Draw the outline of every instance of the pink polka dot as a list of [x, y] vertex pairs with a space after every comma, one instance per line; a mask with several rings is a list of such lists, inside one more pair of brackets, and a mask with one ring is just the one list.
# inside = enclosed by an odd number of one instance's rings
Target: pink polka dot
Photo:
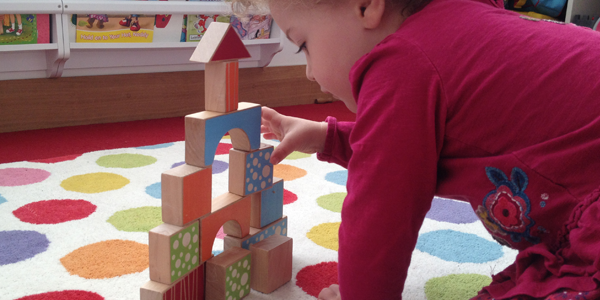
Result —
[[86, 218], [96, 210], [96, 206], [88, 201], [82, 200], [49, 200], [45, 201], [40, 201], [31, 203], [21, 207], [12, 213], [23, 222], [35, 224], [54, 224]]
[[67, 290], [63, 291], [50, 292], [39, 294], [27, 296], [15, 300], [60, 300], [64, 299], [75, 300], [104, 300], [104, 298], [96, 293], [78, 290]]
[[223, 238], [227, 235], [224, 232], [224, 231], [223, 227], [221, 227], [218, 232], [216, 236], [216, 238], [221, 239], [225, 239]]
[[39, 169], [27, 168], [8, 168], [6, 169], [0, 169], [0, 186], [19, 186], [31, 184], [41, 182], [48, 178], [51, 173], [47, 171]]

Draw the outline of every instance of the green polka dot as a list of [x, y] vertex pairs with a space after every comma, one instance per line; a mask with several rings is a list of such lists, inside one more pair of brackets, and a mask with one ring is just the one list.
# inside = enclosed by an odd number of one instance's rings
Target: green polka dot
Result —
[[334, 212], [341, 212], [342, 208], [342, 205], [347, 193], [334, 193], [322, 196], [317, 199], [317, 204], [323, 208]]
[[249, 294], [250, 292], [250, 285], [251, 263], [251, 254], [249, 254], [243, 258], [239, 261], [228, 267], [226, 277], [227, 286], [226, 288], [227, 296], [232, 296], [227, 299], [240, 299]]
[[447, 276], [430, 279], [425, 285], [425, 292], [427, 300], [459, 300], [470, 299], [476, 296], [479, 291], [485, 286], [489, 285], [492, 280], [490, 277], [484, 275], [474, 274], [452, 274]]
[[99, 172], [97, 173], [92, 173], [73, 176], [62, 181], [60, 185], [66, 190], [71, 191], [91, 194], [120, 189], [131, 182], [128, 179], [120, 175], [109, 173]]
[[110, 168], [134, 168], [146, 166], [154, 163], [158, 160], [154, 157], [138, 154], [124, 154], [107, 155], [101, 157], [95, 162], [100, 166]]
[[199, 265], [199, 222], [194, 222], [193, 224], [177, 233], [177, 234], [170, 237], [171, 249], [171, 281], [174, 282], [180, 278], [184, 277], [188, 273], [194, 269]]
[[306, 158], [311, 156], [311, 154], [301, 153], [303, 152], [294, 151], [286, 157], [286, 159], [293, 160], [299, 159]]
[[131, 232], [147, 232], [152, 229], [163, 223], [161, 216], [161, 207], [156, 207], [148, 206], [144, 207], [134, 208], [117, 212], [110, 217], [107, 221], [120, 231]]

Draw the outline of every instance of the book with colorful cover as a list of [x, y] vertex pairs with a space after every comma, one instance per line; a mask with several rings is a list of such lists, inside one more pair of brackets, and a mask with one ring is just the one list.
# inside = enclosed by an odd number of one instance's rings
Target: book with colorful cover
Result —
[[81, 43], [149, 43], [153, 41], [155, 21], [155, 16], [137, 15], [138, 14], [122, 15], [90, 14], [86, 15], [77, 15], [76, 34], [76, 42]]
[[231, 24], [236, 30], [240, 36], [242, 40], [266, 39], [270, 38], [272, 23], [272, 16], [268, 15], [253, 15], [247, 18], [240, 19], [234, 16], [231, 17]]
[[230, 16], [212, 15], [187, 15], [186, 38], [186, 42], [197, 42], [201, 39], [209, 25], [213, 22], [219, 22], [230, 23]]
[[0, 14], [0, 45], [28, 44], [49, 43], [50, 41], [50, 19], [48, 14]]

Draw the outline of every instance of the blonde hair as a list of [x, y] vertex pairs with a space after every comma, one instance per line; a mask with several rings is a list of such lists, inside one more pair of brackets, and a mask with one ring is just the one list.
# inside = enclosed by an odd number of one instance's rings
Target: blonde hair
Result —
[[[269, 14], [269, 4], [272, 0], [224, 0], [231, 3], [233, 13], [237, 15], [260, 14]], [[417, 12], [433, 0], [386, 0], [389, 5], [394, 8], [399, 8], [402, 14], [411, 15]], [[275, 1], [287, 1], [291, 3], [294, 2], [300, 4], [315, 4], [325, 2], [329, 2], [326, 0], [273, 0]], [[339, 2], [344, 0], [328, 0], [331, 2]]]

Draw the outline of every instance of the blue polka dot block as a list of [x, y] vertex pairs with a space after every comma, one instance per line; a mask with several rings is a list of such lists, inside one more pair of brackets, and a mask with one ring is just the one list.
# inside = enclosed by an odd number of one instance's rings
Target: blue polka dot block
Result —
[[229, 180], [229, 192], [241, 196], [249, 195], [263, 190], [272, 186], [273, 182], [273, 166], [269, 161], [271, 155], [273, 151], [274, 147], [266, 144], [261, 144], [260, 149], [249, 151], [245, 151], [233, 149], [230, 150], [229, 165], [230, 163]]
[[258, 228], [250, 227], [250, 234], [243, 238], [237, 238], [229, 235], [225, 236], [224, 241], [224, 249], [226, 250], [233, 247], [238, 247], [246, 249], [250, 249], [250, 245], [257, 243], [273, 235], [278, 235], [287, 236], [287, 231], [288, 221], [287, 216], [283, 216], [282, 218], [262, 228]]
[[256, 228], [261, 228], [279, 219], [283, 216], [283, 194], [284, 188], [283, 183], [283, 179], [277, 178], [273, 178], [274, 184], [269, 188], [257, 193], [252, 194], [251, 199], [252, 205], [250, 225]]

